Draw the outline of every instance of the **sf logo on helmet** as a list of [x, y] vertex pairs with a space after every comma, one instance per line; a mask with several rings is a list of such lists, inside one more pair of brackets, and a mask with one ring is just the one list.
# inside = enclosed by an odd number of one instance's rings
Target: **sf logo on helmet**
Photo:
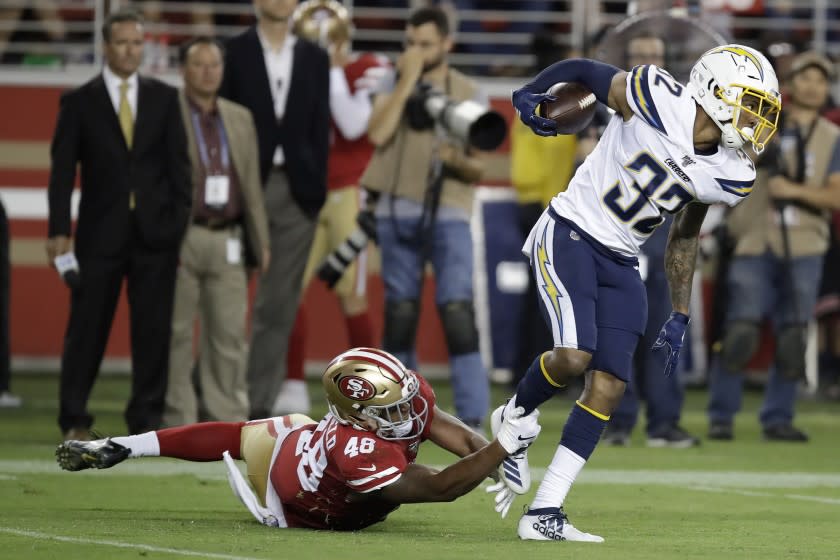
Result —
[[371, 399], [376, 393], [375, 387], [367, 380], [363, 378], [355, 376], [348, 376], [340, 379], [338, 386], [342, 394], [351, 399], [359, 401], [365, 401]]

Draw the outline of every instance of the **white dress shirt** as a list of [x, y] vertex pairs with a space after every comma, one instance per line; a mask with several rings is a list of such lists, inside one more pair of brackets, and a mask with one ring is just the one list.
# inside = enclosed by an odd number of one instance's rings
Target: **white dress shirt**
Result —
[[[261, 43], [274, 106], [275, 115], [278, 120], [282, 119], [285, 113], [292, 73], [293, 59], [293, 49], [297, 39], [293, 34], [287, 33], [283, 45], [278, 49], [273, 49], [257, 27], [257, 33]], [[284, 164], [285, 159], [282, 147], [277, 145], [273, 159], [274, 166]]]
[[[120, 97], [120, 86], [123, 80], [112, 71], [106, 63], [103, 69], [103, 78], [110, 98], [116, 114], [119, 116]], [[126, 81], [128, 82], [127, 97], [132, 115], [132, 119], [136, 121], [138, 92], [138, 75], [135, 71]]]

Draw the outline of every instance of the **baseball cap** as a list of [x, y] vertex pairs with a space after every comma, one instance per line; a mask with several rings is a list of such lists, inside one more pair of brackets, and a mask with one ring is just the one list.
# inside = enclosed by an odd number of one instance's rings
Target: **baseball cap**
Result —
[[834, 65], [826, 56], [814, 51], [809, 51], [797, 55], [791, 63], [790, 72], [791, 77], [808, 68], [814, 67], [822, 71], [829, 80], [834, 80], [836, 76]]

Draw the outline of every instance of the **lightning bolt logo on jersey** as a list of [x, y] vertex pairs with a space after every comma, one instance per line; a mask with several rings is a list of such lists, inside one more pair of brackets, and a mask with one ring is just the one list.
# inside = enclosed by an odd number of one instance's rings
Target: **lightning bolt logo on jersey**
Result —
[[636, 256], [642, 244], [664, 220], [663, 212], [677, 213], [693, 200], [708, 204], [723, 202], [733, 207], [750, 193], [755, 177], [755, 166], [743, 150], [718, 147], [713, 154], [698, 153], [694, 151], [693, 130], [696, 111], [701, 110], [683, 86], [664, 70], [652, 65], [636, 66], [627, 74], [626, 95], [635, 117], [625, 122], [620, 115], [614, 115], [595, 149], [578, 169], [565, 192], [558, 194], [550, 203], [557, 214], [573, 223], [609, 249], [625, 256]]

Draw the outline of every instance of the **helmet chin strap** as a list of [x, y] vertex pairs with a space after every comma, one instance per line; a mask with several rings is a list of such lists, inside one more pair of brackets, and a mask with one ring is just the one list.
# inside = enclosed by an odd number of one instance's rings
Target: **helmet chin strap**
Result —
[[745, 141], [742, 135], [737, 130], [731, 122], [724, 124], [721, 128], [722, 132], [721, 137], [721, 143], [725, 148], [734, 149], [739, 149], [743, 147]]

